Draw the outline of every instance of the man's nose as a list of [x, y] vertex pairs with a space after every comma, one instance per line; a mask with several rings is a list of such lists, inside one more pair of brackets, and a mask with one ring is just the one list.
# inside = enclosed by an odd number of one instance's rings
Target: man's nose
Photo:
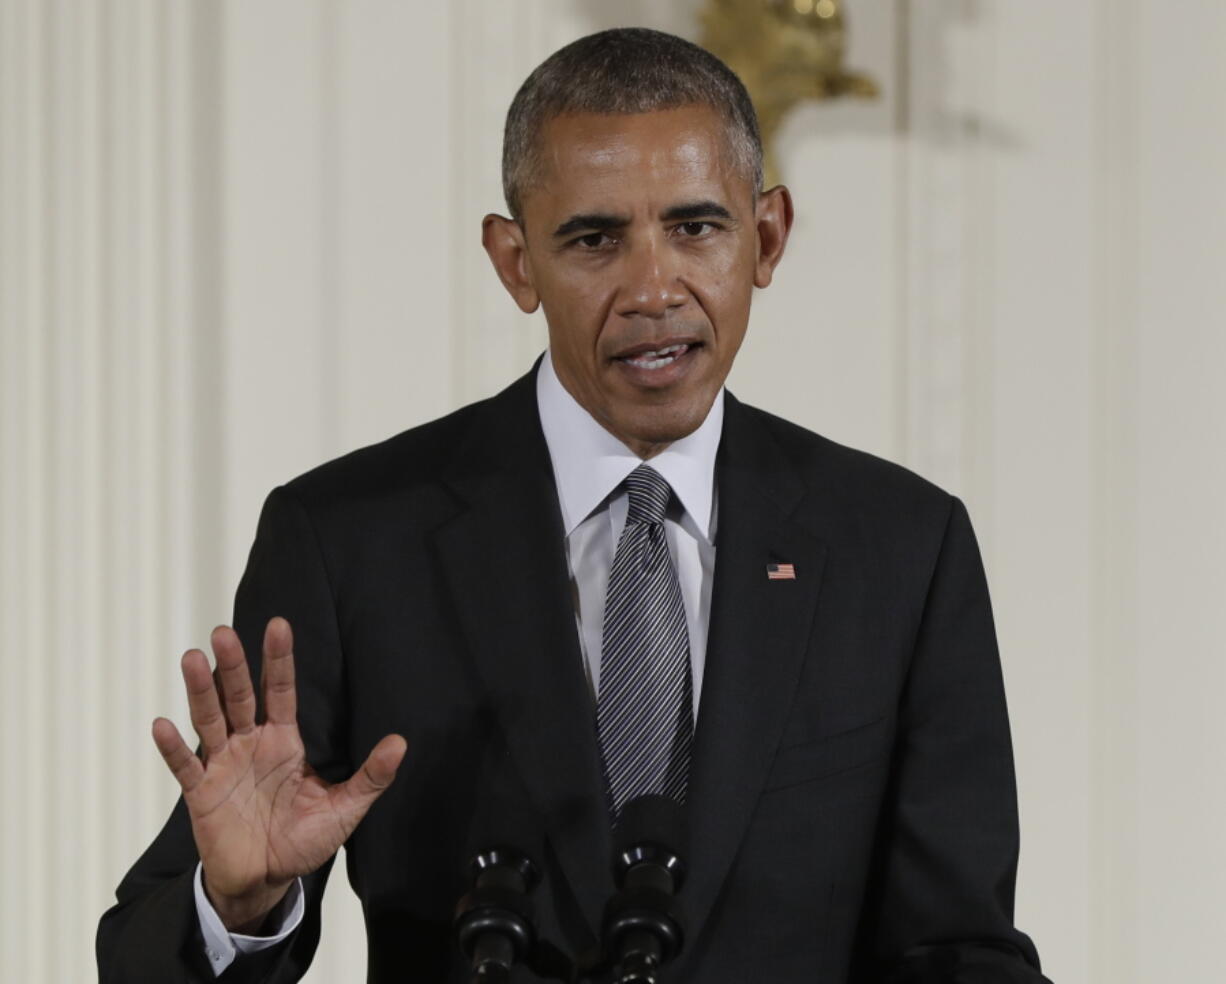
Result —
[[623, 273], [623, 283], [616, 309], [618, 314], [628, 317], [636, 316], [654, 318], [663, 317], [668, 311], [686, 304], [688, 292], [681, 281], [680, 263], [668, 246], [652, 237], [640, 242], [627, 251]]

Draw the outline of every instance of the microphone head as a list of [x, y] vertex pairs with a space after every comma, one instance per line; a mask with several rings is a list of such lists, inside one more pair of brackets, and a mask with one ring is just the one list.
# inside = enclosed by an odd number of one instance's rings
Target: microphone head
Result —
[[621, 885], [627, 872], [636, 865], [650, 863], [664, 868], [671, 874], [674, 884], [678, 887], [686, 869], [680, 853], [685, 831], [685, 816], [683, 807], [673, 798], [661, 795], [646, 795], [631, 800], [623, 806], [614, 831], [614, 872], [617, 883]]
[[540, 871], [530, 858], [519, 851], [515, 847], [495, 846], [489, 850], [481, 852], [471, 859], [470, 868], [474, 881], [481, 883], [501, 882], [509, 886], [513, 886], [515, 891], [526, 893], [531, 891], [540, 881]]

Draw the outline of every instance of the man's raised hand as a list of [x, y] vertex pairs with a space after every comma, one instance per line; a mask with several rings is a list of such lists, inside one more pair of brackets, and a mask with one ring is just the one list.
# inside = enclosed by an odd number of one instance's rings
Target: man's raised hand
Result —
[[194, 754], [171, 721], [158, 717], [152, 727], [154, 741], [182, 789], [202, 865], [206, 892], [228, 930], [253, 932], [280, 900], [296, 878], [319, 869], [347, 839], [373, 803], [394, 778], [407, 746], [400, 735], [387, 735], [373, 749], [360, 769], [347, 781], [333, 786], [316, 776], [306, 761], [296, 718], [296, 697], [291, 627], [285, 619], [273, 617], [266, 627], [263, 652], [264, 721], [257, 724], [255, 695], [241, 644], [231, 627], [217, 627], [210, 638], [218, 670], [216, 682], [202, 650], [190, 650], [182, 657], [182, 673], [188, 696], [190, 716], [201, 743], [201, 756]]

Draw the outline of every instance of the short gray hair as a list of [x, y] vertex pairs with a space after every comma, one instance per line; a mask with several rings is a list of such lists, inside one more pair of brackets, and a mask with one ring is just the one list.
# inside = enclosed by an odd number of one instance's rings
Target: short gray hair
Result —
[[709, 106], [724, 118], [732, 162], [750, 181], [754, 193], [761, 190], [763, 179], [762, 146], [756, 113], [744, 85], [731, 69], [709, 51], [674, 35], [644, 28], [617, 28], [582, 37], [555, 52], [530, 74], [513, 99], [505, 123], [502, 164], [503, 191], [513, 218], [520, 219], [524, 191], [538, 175], [540, 133], [549, 120], [568, 113], [634, 114], [698, 104]]

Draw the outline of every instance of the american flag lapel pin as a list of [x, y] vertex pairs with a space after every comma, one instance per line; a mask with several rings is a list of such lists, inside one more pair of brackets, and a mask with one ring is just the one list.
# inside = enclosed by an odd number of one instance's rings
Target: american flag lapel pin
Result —
[[795, 580], [796, 577], [794, 565], [790, 563], [770, 563], [766, 568], [768, 580]]

